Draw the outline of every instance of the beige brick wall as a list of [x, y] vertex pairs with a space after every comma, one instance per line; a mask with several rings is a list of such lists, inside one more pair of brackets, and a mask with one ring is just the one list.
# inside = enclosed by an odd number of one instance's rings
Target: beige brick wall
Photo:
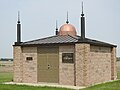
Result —
[[[25, 47], [21, 48], [20, 46], [14, 46], [14, 81], [17, 82], [32, 83], [38, 82], [37, 81], [37, 47]], [[30, 61], [28, 61], [26, 59], [26, 57], [31, 57], [34, 59]]]
[[59, 83], [63, 85], [74, 85], [74, 63], [62, 63], [62, 53], [74, 53], [74, 46], [73, 45], [70, 45], [66, 46], [60, 46], [59, 49]]
[[[23, 59], [23, 82], [30, 83], [36, 83], [37, 81], [37, 47], [23, 47], [23, 56], [22, 61]], [[31, 57], [34, 59], [29, 61], [27, 59], [26, 61], [26, 57]]]
[[87, 65], [89, 65], [88, 61], [89, 59], [90, 45], [88, 44], [83, 44], [85, 43], [81, 44], [76, 44], [75, 47], [75, 59], [76, 57], [75, 65], [76, 69], [75, 67], [76, 73], [76, 86], [83, 86], [88, 85], [88, 82], [87, 82], [89, 78], [88, 75], [88, 70], [89, 66]]
[[22, 51], [20, 46], [14, 46], [13, 49], [13, 54], [14, 62], [13, 60], [14, 70], [14, 74], [13, 78], [14, 82], [22, 82], [22, 78], [23, 72], [22, 74], [23, 69], [22, 66], [23, 68], [22, 55]]
[[90, 52], [91, 50], [90, 54], [89, 63], [89, 67], [88, 72], [89, 70], [88, 75], [89, 79], [88, 83], [91, 85], [92, 84], [99, 83], [111, 80], [111, 48], [109, 47], [92, 46], [91, 45]]

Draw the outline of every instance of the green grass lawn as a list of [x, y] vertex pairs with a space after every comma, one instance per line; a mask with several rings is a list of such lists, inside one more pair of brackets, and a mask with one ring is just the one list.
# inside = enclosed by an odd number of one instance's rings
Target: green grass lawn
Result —
[[4, 73], [6, 72], [2, 73], [0, 71], [0, 83], [4, 82], [8, 82], [12, 81], [13, 75], [12, 73], [7, 73], [9, 72]]
[[[20, 85], [10, 85], [0, 84], [0, 90], [72, 90], [70, 89], [62, 88], [48, 87], [41, 87], [35, 86], [37, 87], [32, 86]], [[120, 80], [117, 81], [111, 82], [110, 82], [102, 84], [100, 84], [93, 86], [83, 89], [80, 90], [120, 90]]]
[[118, 71], [117, 74], [117, 79], [120, 79], [120, 71]]
[[62, 88], [48, 87], [44, 86], [46, 87], [38, 87], [36, 86], [37, 87], [32, 86], [20, 85], [6, 85], [1, 83], [6, 82], [11, 82], [13, 78], [13, 74], [11, 73], [6, 73], [8, 72], [4, 73], [1, 73], [0, 71], [0, 84], [1, 82], [0, 86], [0, 90], [73, 90], [71, 89]]
[[120, 80], [116, 81], [106, 83], [100, 84], [93, 86], [83, 89], [80, 90], [120, 90]]
[[0, 84], [0, 90], [73, 90], [71, 89], [61, 88], [49, 87], [45, 87], [47, 86], [43, 87], [33, 86], [19, 85], [10, 85]]

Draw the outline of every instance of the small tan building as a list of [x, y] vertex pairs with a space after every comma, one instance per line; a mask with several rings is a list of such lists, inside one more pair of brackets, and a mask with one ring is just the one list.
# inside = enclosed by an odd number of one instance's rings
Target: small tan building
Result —
[[56, 27], [56, 35], [49, 37], [44, 38], [25, 42], [21, 42], [20, 38], [20, 22], [18, 19], [17, 30], [17, 41], [14, 46], [13, 44], [14, 54], [14, 82], [33, 83], [45, 82], [62, 84], [63, 85], [84, 86], [92, 85], [93, 84], [100, 83], [116, 79], [116, 70], [115, 66], [116, 62], [116, 46], [111, 44], [95, 40], [90, 39], [85, 37], [85, 18], [83, 12], [81, 15], [81, 36], [77, 35], [76, 29], [73, 25], [69, 24], [68, 19], [66, 23], [67, 24], [62, 25], [59, 30]]

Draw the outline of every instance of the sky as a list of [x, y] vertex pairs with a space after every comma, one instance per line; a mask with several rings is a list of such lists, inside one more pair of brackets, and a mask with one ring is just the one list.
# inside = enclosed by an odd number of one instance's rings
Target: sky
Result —
[[55, 35], [55, 25], [57, 19], [58, 23], [58, 28], [60, 28], [66, 22], [67, 12], [68, 10], [69, 16], [69, 20], [70, 24], [74, 25], [76, 29], [78, 35], [80, 35], [80, 16], [82, 8], [81, 3], [83, 1], [84, 3], [84, 12], [86, 20], [86, 37], [89, 38], [98, 40], [106, 42], [117, 45], [117, 56], [120, 56], [120, 29], [120, 5], [120, 0], [5, 0], [0, 0], [0, 58], [12, 58], [13, 56], [13, 46], [12, 46], [16, 40], [16, 32], [17, 16], [19, 10], [20, 12], [20, 17], [22, 28], [22, 42], [41, 38]]

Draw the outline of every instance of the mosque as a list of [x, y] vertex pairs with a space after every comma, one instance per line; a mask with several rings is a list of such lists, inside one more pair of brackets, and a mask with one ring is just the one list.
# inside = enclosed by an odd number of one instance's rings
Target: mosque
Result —
[[17, 41], [13, 46], [14, 69], [14, 76], [13, 78], [14, 82], [25, 83], [37, 83], [41, 82], [48, 83], [56, 83], [62, 85], [83, 86], [87, 86], [112, 80], [114, 80], [117, 78], [116, 71], [116, 45], [114, 45], [104, 42], [90, 39], [85, 37], [85, 18], [82, 9], [81, 20], [81, 35], [77, 34], [76, 27], [69, 23], [68, 18], [66, 22], [66, 23], [61, 26], [59, 30], [58, 30], [57, 26], [56, 28], [55, 35], [35, 40], [24, 42], [21, 41], [21, 28], [20, 19], [18, 19], [17, 26]]

